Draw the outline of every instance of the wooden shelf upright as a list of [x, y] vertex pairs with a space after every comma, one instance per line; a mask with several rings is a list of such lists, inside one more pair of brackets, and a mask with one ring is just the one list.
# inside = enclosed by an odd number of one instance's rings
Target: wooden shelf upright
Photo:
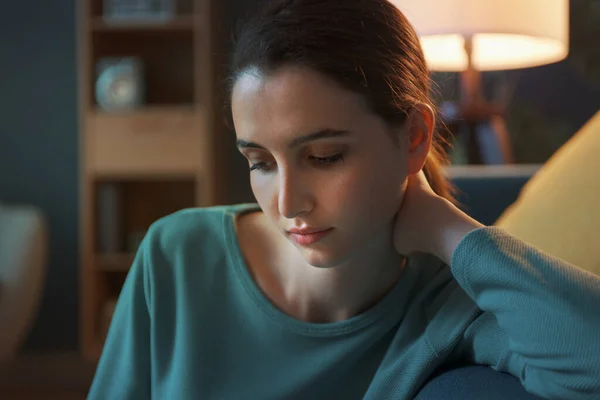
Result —
[[[148, 228], [156, 219], [183, 208], [219, 205], [218, 192], [215, 107], [215, 79], [212, 44], [213, 2], [209, 0], [175, 0], [176, 14], [171, 18], [155, 22], [126, 21], [112, 22], [104, 17], [103, 0], [79, 0], [78, 5], [78, 46], [80, 153], [80, 241], [81, 257], [80, 280], [80, 344], [83, 357], [93, 361], [99, 359], [111, 313], [140, 240]], [[143, 66], [144, 98], [142, 106], [126, 111], [104, 111], [96, 101], [97, 64], [101, 59], [135, 57]]]

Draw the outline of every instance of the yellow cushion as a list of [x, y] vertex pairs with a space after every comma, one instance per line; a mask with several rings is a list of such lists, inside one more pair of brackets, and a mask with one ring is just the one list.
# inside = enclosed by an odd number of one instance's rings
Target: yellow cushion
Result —
[[600, 111], [564, 145], [559, 149], [524, 187], [517, 201], [506, 210], [495, 224], [513, 235], [537, 247], [546, 252], [596, 274], [600, 275]]

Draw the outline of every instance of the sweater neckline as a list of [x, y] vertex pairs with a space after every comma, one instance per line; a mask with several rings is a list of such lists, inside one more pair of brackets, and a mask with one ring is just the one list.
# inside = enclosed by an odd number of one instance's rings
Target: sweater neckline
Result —
[[260, 206], [254, 203], [245, 203], [229, 206], [223, 220], [228, 249], [228, 256], [234, 268], [236, 276], [253, 303], [271, 320], [285, 329], [300, 335], [319, 337], [330, 337], [350, 334], [369, 327], [375, 324], [383, 329], [387, 329], [400, 321], [407, 307], [413, 287], [418, 275], [418, 268], [414, 268], [410, 258], [407, 261], [403, 274], [393, 287], [382, 299], [369, 309], [353, 317], [342, 321], [327, 323], [315, 323], [299, 320], [285, 313], [278, 308], [269, 300], [256, 283], [249, 270], [244, 258], [235, 228], [235, 218], [244, 213], [256, 211], [261, 211]]

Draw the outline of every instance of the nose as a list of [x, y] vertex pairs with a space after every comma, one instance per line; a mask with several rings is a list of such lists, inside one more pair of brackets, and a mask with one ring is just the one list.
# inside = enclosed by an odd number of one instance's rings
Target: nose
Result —
[[289, 169], [280, 168], [278, 199], [278, 207], [280, 215], [288, 219], [292, 219], [304, 213], [308, 213], [312, 208], [313, 201], [310, 186], [305, 181], [300, 174], [294, 173]]

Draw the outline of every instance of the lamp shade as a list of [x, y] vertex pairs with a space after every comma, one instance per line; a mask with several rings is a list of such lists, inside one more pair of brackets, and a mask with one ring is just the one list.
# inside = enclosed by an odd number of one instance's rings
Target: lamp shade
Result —
[[482, 71], [525, 68], [547, 64], [563, 60], [568, 54], [569, 32], [569, 0], [390, 0], [412, 23], [420, 37], [429, 68], [434, 71], [464, 71], [468, 65], [468, 57], [465, 47], [465, 39], [472, 39], [472, 66]]

